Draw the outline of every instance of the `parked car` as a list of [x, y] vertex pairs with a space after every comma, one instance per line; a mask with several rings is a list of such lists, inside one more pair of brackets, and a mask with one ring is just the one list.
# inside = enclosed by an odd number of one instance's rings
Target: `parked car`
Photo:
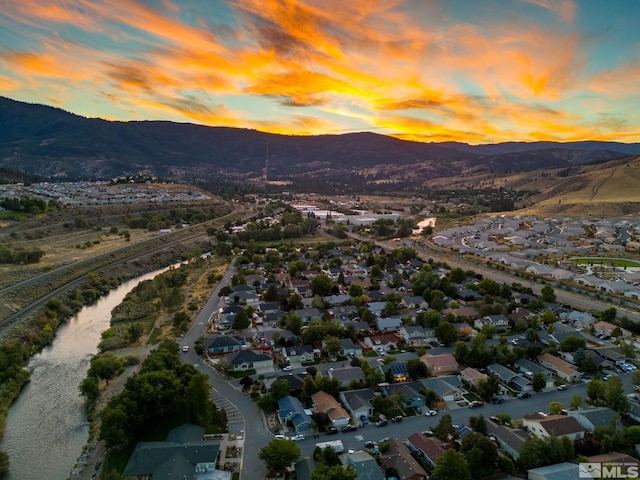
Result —
[[469, 403], [468, 407], [471, 408], [475, 408], [482, 407], [484, 404], [484, 402], [480, 401], [473, 401]]
[[187, 352], [189, 351], [189, 347], [188, 345], [184, 345], [183, 347], [182, 345], [182, 352]]
[[504, 403], [504, 398], [502, 397], [496, 397], [492, 399], [492, 403], [495, 404], [500, 404]]
[[391, 419], [392, 423], [398, 423], [403, 421], [403, 417], [399, 415], [397, 416], [396, 416]]
[[565, 384], [562, 384], [560, 385], [556, 388], [560, 391], [566, 390], [569, 387]]
[[376, 447], [377, 447], [377, 443], [372, 441], [367, 441], [366, 443], [365, 441], [364, 447], [368, 449], [372, 449]]
[[381, 444], [389, 441], [390, 439], [389, 437], [385, 437], [381, 439], [380, 439], [378, 443], [379, 444]]
[[324, 432], [328, 435], [333, 435], [339, 433], [338, 429], [335, 427], [330, 427]]
[[281, 434], [277, 434], [276, 436], [275, 434], [275, 439], [278, 440], [286, 440], [289, 438], [286, 436]]
[[341, 430], [343, 432], [348, 432], [352, 431], [357, 430], [357, 427], [354, 425], [350, 424], [342, 427]]
[[382, 427], [388, 425], [388, 421], [386, 420], [380, 420], [375, 423], [376, 427]]
[[437, 415], [437, 411], [433, 410], [427, 410], [425, 413], [426, 416], [433, 416]]
[[531, 397], [531, 393], [529, 392], [522, 392], [517, 395], [518, 400], [519, 399], [526, 399]]
[[289, 365], [282, 368], [283, 371], [289, 371], [293, 370], [293, 366]]
[[302, 434], [297, 434], [293, 436], [292, 435], [291, 440], [296, 441], [301, 441], [305, 439], [305, 436]]

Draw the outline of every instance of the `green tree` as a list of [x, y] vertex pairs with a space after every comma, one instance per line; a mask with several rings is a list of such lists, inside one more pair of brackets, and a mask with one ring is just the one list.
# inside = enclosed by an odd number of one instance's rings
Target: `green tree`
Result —
[[605, 399], [606, 394], [606, 390], [605, 385], [603, 381], [599, 379], [595, 379], [587, 384], [586, 392], [589, 399], [592, 403], [597, 403]]
[[613, 376], [605, 383], [605, 400], [608, 407], [618, 412], [624, 413], [628, 411], [630, 407], [629, 401], [625, 394], [623, 383], [619, 377]]
[[578, 394], [574, 394], [572, 397], [570, 404], [570, 408], [574, 410], [579, 408], [582, 404], [584, 400], [582, 396]]
[[413, 380], [417, 380], [422, 378], [426, 378], [430, 376], [429, 370], [425, 363], [418, 359], [409, 359], [406, 364], [408, 376]]
[[554, 303], [556, 300], [556, 295], [553, 288], [549, 285], [544, 285], [541, 289], [541, 297], [544, 302], [550, 303]]
[[243, 330], [249, 327], [250, 321], [248, 314], [245, 310], [240, 310], [234, 317], [232, 327], [235, 330]]
[[454, 325], [446, 321], [442, 321], [435, 329], [435, 334], [439, 341], [445, 345], [449, 345], [455, 342], [458, 337], [458, 333]]
[[108, 351], [107, 353], [97, 355], [91, 359], [89, 370], [87, 376], [93, 376], [99, 379], [105, 380], [108, 385], [110, 380], [119, 374], [123, 369], [122, 360], [118, 357]]
[[450, 480], [454, 479], [459, 480], [471, 480], [472, 478], [470, 467], [465, 456], [461, 453], [453, 449], [448, 449], [437, 461], [431, 477], [435, 480]]
[[273, 439], [267, 445], [260, 449], [258, 453], [258, 457], [265, 462], [268, 471], [272, 474], [279, 476], [284, 475], [288, 467], [299, 459], [301, 454], [300, 449], [294, 441], [290, 440], [279, 440]]
[[355, 480], [357, 473], [351, 464], [344, 468], [341, 463], [340, 465], [329, 466], [324, 463], [318, 463], [311, 474], [311, 480]]
[[350, 285], [348, 292], [351, 297], [360, 297], [364, 294], [364, 290], [362, 286], [358, 284], [354, 283]]
[[560, 351], [565, 352], [574, 352], [580, 349], [586, 349], [586, 341], [584, 338], [573, 335], [569, 335], [563, 339], [560, 343], [558, 347]]
[[324, 274], [320, 274], [313, 277], [310, 283], [311, 288], [314, 295], [318, 295], [322, 297], [327, 296], [331, 294], [334, 283], [332, 279], [328, 275]]
[[470, 470], [473, 474], [474, 479], [489, 477], [495, 474], [495, 465], [498, 457], [497, 446], [486, 436], [477, 432], [473, 432], [468, 434], [463, 438], [460, 450], [466, 459]]
[[562, 403], [557, 401], [551, 401], [549, 404], [549, 413], [553, 415], [557, 415], [562, 413], [563, 407]]
[[433, 432], [435, 436], [443, 441], [447, 442], [457, 438], [458, 434], [455, 428], [452, 423], [452, 418], [450, 414], [444, 414], [440, 419], [437, 425], [433, 428]]
[[480, 380], [477, 384], [477, 393], [482, 399], [486, 401], [490, 401], [500, 390], [500, 386], [496, 376], [490, 375], [485, 379]]
[[535, 373], [534, 373], [531, 380], [533, 389], [537, 392], [541, 391], [546, 385], [546, 380], [541, 372], [537, 372]]

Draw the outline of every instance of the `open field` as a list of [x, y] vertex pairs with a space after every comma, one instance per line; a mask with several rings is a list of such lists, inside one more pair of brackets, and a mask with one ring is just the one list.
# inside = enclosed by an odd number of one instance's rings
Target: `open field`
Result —
[[588, 265], [593, 264], [602, 265], [604, 264], [619, 267], [633, 267], [637, 268], [640, 267], [640, 261], [636, 261], [632, 260], [616, 258], [592, 257], [584, 257], [580, 258], [571, 258], [567, 260], [574, 262], [578, 264], [584, 264]]

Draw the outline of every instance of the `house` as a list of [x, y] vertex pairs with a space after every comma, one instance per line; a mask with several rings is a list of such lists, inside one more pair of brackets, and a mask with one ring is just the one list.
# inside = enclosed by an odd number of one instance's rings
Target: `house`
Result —
[[398, 333], [404, 340], [407, 345], [414, 347], [427, 346], [432, 341], [436, 340], [434, 329], [420, 326], [412, 326], [402, 325], [399, 330]]
[[243, 307], [234, 304], [228, 306], [221, 310], [218, 314], [218, 321], [217, 319], [218, 328], [223, 329], [230, 329], [237, 314], [242, 311], [246, 311]]
[[544, 353], [538, 357], [540, 365], [554, 372], [558, 377], [567, 382], [573, 383], [578, 381], [582, 376], [582, 374], [574, 369], [573, 365], [558, 357], [553, 356], [549, 353]]
[[627, 361], [627, 357], [621, 351], [620, 347], [601, 347], [590, 349], [591, 351], [595, 352], [598, 356], [604, 360], [611, 362], [611, 364], [616, 365], [624, 363]]
[[312, 418], [306, 413], [302, 404], [298, 398], [291, 396], [286, 396], [278, 400], [278, 410], [277, 412], [279, 421], [283, 425], [291, 424], [296, 433], [302, 433], [311, 431]]
[[496, 315], [491, 315], [481, 318], [474, 320], [474, 328], [479, 331], [484, 327], [489, 326], [494, 327], [498, 331], [506, 331], [510, 330], [509, 319], [503, 314]]
[[376, 321], [376, 327], [377, 331], [382, 332], [396, 332], [403, 326], [403, 322], [401, 317], [395, 316], [394, 317], [378, 318]]
[[344, 406], [350, 411], [353, 418], [360, 420], [361, 424], [365, 426], [368, 422], [368, 418], [372, 416], [374, 411], [371, 401], [375, 396], [375, 392], [369, 388], [363, 389], [341, 391], [339, 395]]
[[342, 322], [350, 320], [358, 316], [358, 310], [356, 306], [352, 305], [344, 305], [342, 306], [335, 306], [329, 310], [329, 314], [337, 320]]
[[611, 467], [607, 470], [612, 473], [601, 472], [602, 478], [631, 478], [638, 477], [638, 472], [640, 472], [640, 461], [636, 458], [632, 457], [626, 453], [616, 452], [608, 452], [610, 453], [601, 454], [588, 457], [588, 462], [592, 464], [604, 464], [605, 467]]
[[[617, 328], [620, 328], [615, 325], [611, 323], [604, 321], [599, 321], [593, 325], [594, 330], [597, 335], [612, 336], [612, 332]], [[629, 335], [629, 332], [625, 333], [623, 331], [623, 336]]]
[[525, 358], [516, 360], [514, 363], [514, 367], [527, 378], [531, 379], [535, 373], [540, 373], [546, 381], [547, 386], [552, 386], [554, 382], [553, 372], [532, 361]]
[[305, 308], [303, 309], [297, 309], [293, 312], [301, 318], [304, 324], [310, 323], [316, 320], [322, 320], [322, 314], [319, 309], [315, 308]]
[[407, 296], [402, 298], [400, 302], [400, 306], [404, 308], [411, 309], [421, 309], [425, 310], [429, 308], [428, 302], [421, 296]]
[[594, 317], [588, 313], [575, 310], [566, 314], [563, 319], [569, 322], [575, 328], [583, 328], [591, 326], [595, 321], [595, 317]]
[[253, 350], [243, 350], [231, 353], [226, 356], [226, 357], [232, 365], [235, 372], [254, 370], [259, 371], [272, 370], [273, 366], [273, 358], [269, 355], [254, 352]]
[[340, 368], [330, 369], [328, 373], [329, 377], [337, 380], [342, 388], [349, 387], [352, 382], [364, 382], [364, 373], [360, 367], [346, 367]]
[[563, 462], [556, 464], [527, 470], [529, 480], [574, 480], [580, 478], [580, 471], [577, 463]]
[[576, 419], [582, 428], [592, 434], [596, 428], [600, 426], [613, 426], [617, 430], [620, 426], [620, 419], [618, 413], [607, 407], [591, 407], [575, 410], [569, 410], [568, 415]]
[[432, 468], [434, 468], [437, 460], [442, 456], [450, 446], [450, 445], [435, 437], [427, 437], [424, 435], [418, 433], [414, 433], [407, 437], [407, 445], [409, 449], [415, 452]]
[[437, 355], [425, 354], [419, 358], [429, 369], [433, 375], [446, 375], [459, 372], [459, 365], [452, 353], [446, 353]]
[[389, 446], [387, 450], [381, 454], [381, 459], [382, 463], [387, 470], [393, 470], [397, 473], [396, 478], [399, 480], [428, 480], [428, 474], [424, 469], [413, 457], [408, 447], [400, 440], [393, 438], [388, 441]]
[[485, 420], [487, 427], [487, 434], [494, 437], [499, 447], [509, 456], [514, 459], [518, 459], [520, 451], [521, 451], [528, 436], [524, 430], [520, 429], [516, 429], [497, 424], [490, 420]]
[[490, 373], [498, 378], [500, 382], [506, 385], [510, 383], [513, 378], [517, 376], [515, 372], [506, 367], [501, 364], [495, 363], [491, 363], [493, 364], [488, 365], [487, 369]]
[[472, 306], [467, 305], [463, 305], [458, 308], [449, 308], [445, 309], [442, 313], [445, 315], [453, 314], [456, 319], [464, 319], [473, 320], [479, 317], [479, 313], [478, 309]]
[[236, 335], [216, 335], [208, 338], [205, 344], [205, 349], [208, 355], [220, 355], [241, 350], [246, 347], [246, 343], [243, 337]]
[[384, 473], [378, 464], [375, 458], [365, 451], [355, 451], [357, 452], [347, 454], [342, 460], [345, 467], [352, 466], [356, 474], [355, 480], [385, 480], [385, 476]]
[[383, 372], [386, 378], [390, 378], [387, 376], [391, 376], [393, 378], [393, 382], [397, 383], [406, 382], [408, 378], [408, 373], [406, 364], [401, 362], [394, 361], [390, 363], [384, 364], [379, 367]]
[[281, 312], [280, 311], [280, 304], [277, 302], [265, 302], [257, 305], [257, 309], [264, 315]]
[[348, 356], [352, 357], [357, 356], [362, 356], [362, 347], [351, 339], [349, 338], [341, 338], [340, 341], [340, 349], [341, 347], [340, 354], [342, 356]]
[[532, 434], [540, 438], [547, 438], [552, 436], [559, 437], [565, 436], [572, 440], [584, 437], [584, 429], [580, 425], [575, 418], [567, 415], [548, 415], [541, 413], [535, 413], [523, 416], [523, 426]]
[[420, 392], [423, 383], [415, 381], [415, 382], [400, 383], [394, 384], [381, 384], [380, 389], [382, 396], [387, 397], [397, 397], [401, 399], [401, 404], [403, 408], [411, 408], [422, 409], [426, 404], [426, 399]]
[[313, 471], [315, 469], [316, 463], [313, 459], [308, 457], [304, 457], [295, 463], [294, 467], [296, 480], [311, 480]]
[[123, 472], [125, 476], [133, 476], [139, 479], [154, 478], [194, 478], [198, 475], [208, 473], [213, 478], [220, 445], [220, 440], [205, 440], [205, 433], [204, 428], [190, 424], [185, 424], [170, 431], [165, 441], [145, 442], [138, 442]]
[[327, 415], [333, 427], [341, 427], [350, 423], [350, 416], [348, 413], [331, 394], [320, 390], [311, 396], [314, 412], [322, 412]]
[[467, 367], [460, 372], [460, 376], [462, 380], [466, 383], [477, 387], [479, 380], [487, 380], [488, 375], [477, 370], [471, 367]]
[[285, 347], [285, 357], [291, 364], [296, 363], [312, 362], [315, 358], [315, 351], [312, 345], [301, 345], [297, 346]]
[[423, 379], [422, 382], [424, 386], [427, 390], [431, 390], [436, 393], [439, 402], [458, 401], [463, 399], [463, 396], [466, 392], [462, 385], [461, 381], [458, 376], [453, 375], [449, 376], [443, 376]]
[[377, 350], [382, 349], [385, 351], [394, 350], [398, 348], [399, 339], [395, 335], [390, 333], [380, 334], [373, 335], [366, 337], [363, 341], [366, 347]]

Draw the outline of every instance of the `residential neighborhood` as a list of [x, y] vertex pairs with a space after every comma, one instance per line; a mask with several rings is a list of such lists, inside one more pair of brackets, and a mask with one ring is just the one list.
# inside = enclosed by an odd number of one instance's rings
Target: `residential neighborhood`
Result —
[[[238, 272], [221, 294], [218, 311], [211, 317], [203, 348], [212, 364], [230, 380], [234, 378], [264, 412], [273, 435], [296, 439], [303, 447], [309, 440], [351, 429], [365, 432], [397, 421], [433, 417], [436, 424], [454, 412], [469, 411], [484, 405], [519, 401], [536, 394], [576, 387], [587, 394], [575, 399], [575, 405], [561, 404], [558, 411], [530, 411], [518, 419], [478, 416], [473, 425], [454, 425], [450, 434], [435, 436], [432, 427], [347, 452], [342, 458], [344, 466], [351, 465], [359, 475], [388, 476], [390, 471], [404, 478], [426, 479], [438, 471], [438, 458], [464, 452], [464, 438], [488, 434], [498, 456], [492, 471], [508, 475], [528, 472], [529, 478], [555, 479], [558, 470], [575, 476], [578, 466], [575, 460], [583, 441], [601, 443], [601, 429], [640, 410], [635, 399], [615, 390], [617, 377], [635, 372], [635, 333], [619, 326], [614, 307], [605, 315], [579, 311], [553, 302], [553, 288], [546, 288], [540, 297], [518, 282], [506, 286], [470, 271], [420, 261], [414, 249], [404, 246], [388, 252], [372, 243], [347, 241], [285, 252], [253, 251], [237, 262]], [[519, 459], [533, 441], [552, 442], [571, 441], [571, 455], [542, 460], [542, 464]], [[305, 457], [293, 470], [302, 478], [315, 460]], [[615, 405], [610, 405], [606, 395], [624, 397]], [[269, 264], [259, 261], [269, 255]]]

